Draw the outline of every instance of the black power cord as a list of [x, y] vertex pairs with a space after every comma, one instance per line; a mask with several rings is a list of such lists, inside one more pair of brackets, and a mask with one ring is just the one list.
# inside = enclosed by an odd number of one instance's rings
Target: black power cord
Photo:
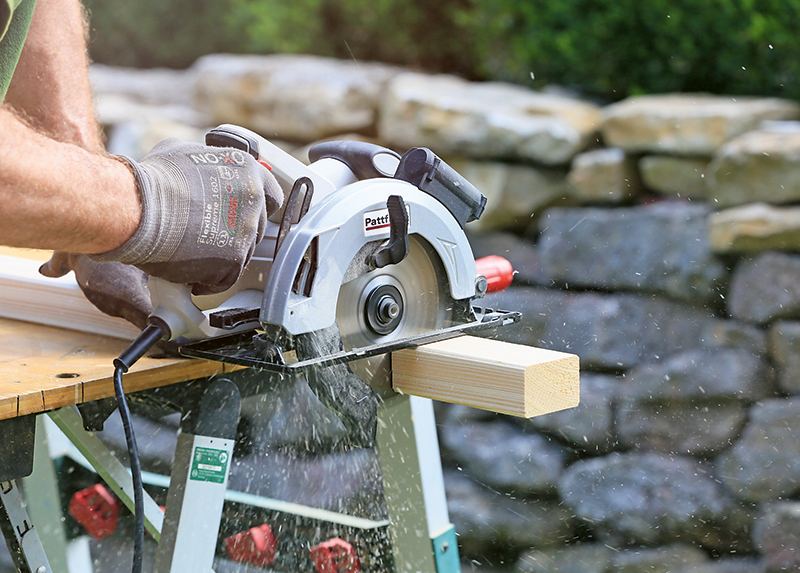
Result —
[[144, 535], [145, 531], [144, 520], [144, 495], [140, 460], [129, 409], [123, 386], [123, 376], [133, 364], [161, 340], [170, 336], [170, 329], [162, 320], [154, 318], [142, 332], [118, 358], [114, 360], [114, 388], [128, 448], [133, 487], [134, 505], [134, 547], [132, 573], [141, 573], [142, 569]]

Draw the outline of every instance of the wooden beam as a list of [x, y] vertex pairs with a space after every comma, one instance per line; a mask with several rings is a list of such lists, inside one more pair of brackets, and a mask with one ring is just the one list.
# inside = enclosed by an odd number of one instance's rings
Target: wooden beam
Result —
[[392, 383], [395, 391], [452, 403], [528, 418], [578, 406], [579, 400], [579, 359], [576, 355], [482, 338], [465, 336], [398, 351], [392, 354]]

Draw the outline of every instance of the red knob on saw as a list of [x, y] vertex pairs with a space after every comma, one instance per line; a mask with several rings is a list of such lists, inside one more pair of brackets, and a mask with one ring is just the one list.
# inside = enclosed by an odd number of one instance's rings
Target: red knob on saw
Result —
[[511, 264], [507, 259], [495, 255], [491, 255], [476, 260], [477, 272], [486, 278], [487, 282], [487, 293], [502, 291], [507, 288], [513, 280], [514, 270]]

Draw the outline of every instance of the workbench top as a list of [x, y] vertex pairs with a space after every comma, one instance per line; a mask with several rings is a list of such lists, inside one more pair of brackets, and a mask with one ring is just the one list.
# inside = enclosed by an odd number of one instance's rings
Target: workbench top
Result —
[[[113, 396], [113, 361], [126, 347], [129, 341], [21, 321], [0, 318], [0, 420]], [[203, 360], [166, 357], [144, 357], [135, 364], [123, 379], [126, 393], [143, 390], [231, 371], [238, 367]]]

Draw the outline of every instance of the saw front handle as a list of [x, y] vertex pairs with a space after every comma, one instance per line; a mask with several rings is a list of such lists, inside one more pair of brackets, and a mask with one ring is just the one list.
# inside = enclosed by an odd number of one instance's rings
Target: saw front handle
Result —
[[[238, 323], [233, 327], [219, 328], [212, 326], [207, 315], [196, 305], [191, 293], [191, 286], [169, 282], [151, 276], [148, 281], [148, 287], [155, 310], [148, 320], [158, 320], [169, 328], [168, 340], [183, 337], [193, 340], [209, 338], [251, 329], [259, 325], [257, 316]], [[230, 293], [229, 298], [212, 310], [219, 312], [229, 309], [260, 308], [262, 292], [254, 289], [244, 289], [237, 291], [225, 291]]]

